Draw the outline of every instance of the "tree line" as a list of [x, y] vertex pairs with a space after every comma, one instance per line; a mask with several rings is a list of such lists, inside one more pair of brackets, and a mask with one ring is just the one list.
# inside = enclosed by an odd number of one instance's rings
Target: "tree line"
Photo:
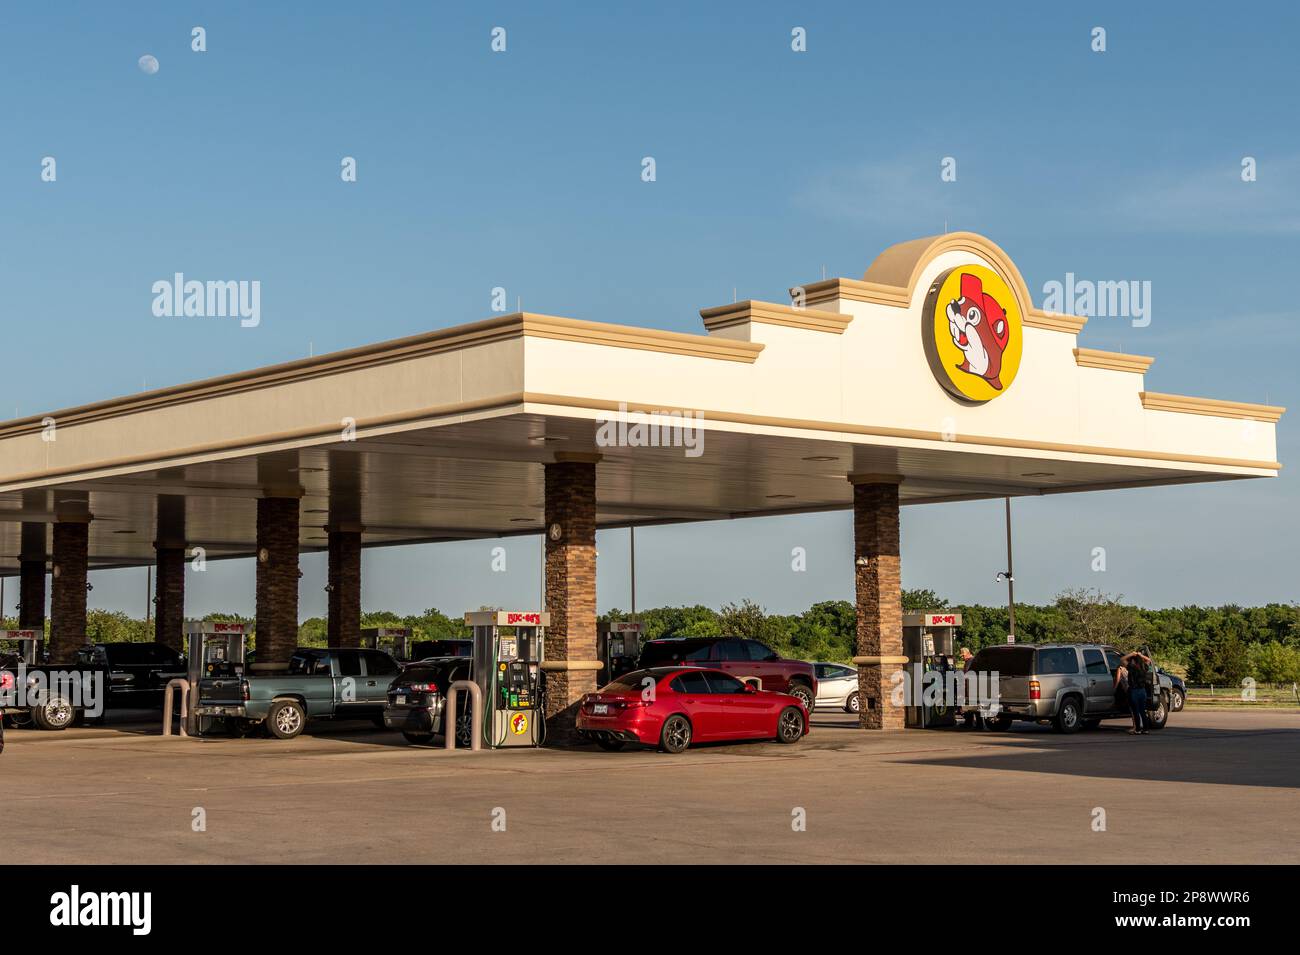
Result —
[[[1014, 611], [1018, 642], [1102, 642], [1127, 650], [1148, 647], [1159, 664], [1194, 683], [1234, 685], [1249, 676], [1264, 684], [1300, 682], [1300, 605], [1271, 603], [1260, 607], [1225, 606], [1148, 609], [1125, 604], [1121, 598], [1093, 590], [1067, 590], [1048, 605], [1017, 604]], [[854, 654], [856, 615], [853, 603], [843, 600], [821, 601], [800, 614], [772, 614], [750, 599], [715, 609], [703, 605], [653, 608], [636, 613], [647, 637], [739, 635], [761, 641], [783, 655], [808, 660], [847, 662]], [[963, 614], [963, 625], [957, 633], [958, 644], [973, 650], [1005, 642], [1010, 625], [1007, 607], [952, 604], [931, 590], [904, 590], [903, 611], [950, 610]], [[362, 615], [362, 627], [409, 627], [413, 640], [467, 637], [462, 620], [430, 608], [419, 614], [403, 615], [388, 611], [373, 611]], [[91, 610], [87, 616], [87, 642], [149, 641], [155, 638], [153, 622], [132, 618], [122, 612]], [[314, 617], [300, 625], [300, 646], [326, 645], [326, 618]], [[254, 623], [251, 618], [216, 612], [203, 619]], [[615, 609], [599, 618], [604, 621], [632, 619], [632, 614]], [[17, 628], [16, 619], [3, 621], [6, 628]]]
[[[1147, 647], [1158, 664], [1194, 683], [1235, 685], [1248, 676], [1262, 683], [1300, 682], [1300, 604], [1271, 604], [1260, 607], [1223, 606], [1211, 607], [1191, 606], [1153, 610], [1138, 607], [1096, 590], [1067, 590], [1048, 605], [1017, 604], [1014, 610], [1017, 642], [1097, 642], [1111, 644], [1125, 651]], [[715, 610], [706, 606], [656, 608], [637, 613], [649, 637], [737, 635], [759, 640], [783, 655], [810, 660], [846, 662], [855, 654], [856, 614], [853, 603], [841, 600], [819, 602], [798, 615], [769, 614], [754, 601], [747, 600]], [[962, 613], [963, 624], [957, 633], [957, 643], [974, 651], [1007, 641], [1010, 617], [1006, 606], [953, 604], [931, 590], [904, 590], [903, 611], [950, 610]], [[630, 620], [630, 614], [614, 610], [603, 619]]]

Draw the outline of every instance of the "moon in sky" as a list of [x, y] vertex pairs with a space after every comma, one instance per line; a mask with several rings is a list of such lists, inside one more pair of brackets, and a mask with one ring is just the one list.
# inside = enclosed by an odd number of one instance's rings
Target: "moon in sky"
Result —
[[138, 61], [138, 65], [141, 71], [148, 75], [156, 74], [159, 69], [159, 62], [155, 56], [147, 54], [140, 57]]

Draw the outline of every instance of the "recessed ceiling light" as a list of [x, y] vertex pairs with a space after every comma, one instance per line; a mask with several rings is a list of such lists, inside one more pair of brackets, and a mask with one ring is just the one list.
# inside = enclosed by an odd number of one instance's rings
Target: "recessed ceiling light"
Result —
[[304, 512], [310, 514], [327, 514], [329, 509], [309, 509]]
[[570, 437], [563, 435], [540, 435], [536, 436], [530, 436], [529, 441], [536, 443], [550, 443], [568, 441]]
[[113, 531], [114, 534], [123, 535], [133, 535], [137, 533], [135, 530], [126, 529], [122, 529]]
[[511, 523], [533, 523], [535, 519], [524, 517], [517, 517], [509, 519]]
[[1028, 477], [1032, 478], [1037, 477], [1050, 477], [1055, 476], [1055, 472], [1028, 472], [1021, 475], [1023, 477]]
[[805, 457], [801, 460], [812, 462], [829, 462], [838, 460], [839, 457], [827, 455], [814, 455]]
[[769, 499], [791, 499], [796, 495], [790, 494], [770, 494], [766, 496]]
[[321, 472], [325, 469], [317, 467], [300, 466], [287, 469], [289, 473], [314, 473]]

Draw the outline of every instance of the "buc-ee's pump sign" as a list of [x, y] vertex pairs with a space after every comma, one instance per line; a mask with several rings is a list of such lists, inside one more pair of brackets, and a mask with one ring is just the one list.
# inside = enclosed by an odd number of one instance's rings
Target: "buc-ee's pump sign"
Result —
[[1022, 315], [1012, 290], [998, 274], [987, 267], [971, 264], [951, 269], [936, 278], [927, 297], [922, 318], [922, 336], [928, 361], [937, 380], [955, 398], [968, 403], [984, 403], [1005, 393], [1015, 379], [1021, 359], [1023, 340]]

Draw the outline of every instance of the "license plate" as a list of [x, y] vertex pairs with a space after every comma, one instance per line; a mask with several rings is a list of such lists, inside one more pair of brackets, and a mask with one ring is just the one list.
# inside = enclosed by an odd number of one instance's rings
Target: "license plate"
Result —
[[604, 715], [608, 714], [608, 704], [593, 704], [593, 715]]
[[395, 698], [395, 705], [405, 705], [407, 701], [407, 697], [403, 695], [397, 695]]

